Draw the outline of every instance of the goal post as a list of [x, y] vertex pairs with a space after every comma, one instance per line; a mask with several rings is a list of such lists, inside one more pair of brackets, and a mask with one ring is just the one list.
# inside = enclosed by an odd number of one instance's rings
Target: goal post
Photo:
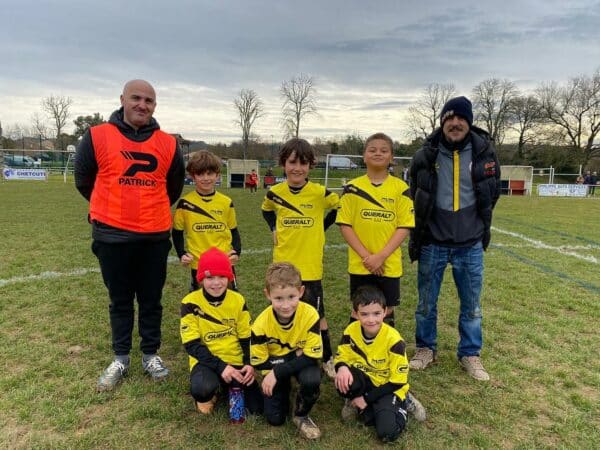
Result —
[[[327, 189], [340, 189], [350, 180], [366, 173], [366, 167], [362, 155], [332, 154], [327, 154], [325, 162], [324, 184]], [[391, 174], [402, 179], [407, 180], [407, 171], [413, 157], [405, 157], [395, 156], [389, 170]]]

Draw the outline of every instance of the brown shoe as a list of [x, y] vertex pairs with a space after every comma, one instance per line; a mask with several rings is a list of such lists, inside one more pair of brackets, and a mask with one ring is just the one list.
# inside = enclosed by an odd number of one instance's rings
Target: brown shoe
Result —
[[199, 402], [195, 401], [195, 406], [197, 411], [202, 414], [205, 415], [209, 415], [213, 412], [217, 399], [216, 395], [208, 401], [206, 402]]
[[490, 380], [490, 376], [482, 365], [481, 360], [479, 356], [464, 356], [459, 359], [459, 362], [463, 369], [471, 376], [477, 380], [482, 381], [486, 381]]
[[434, 351], [426, 347], [418, 347], [413, 357], [410, 359], [409, 364], [410, 369], [415, 370], [423, 370], [435, 361], [436, 355]]

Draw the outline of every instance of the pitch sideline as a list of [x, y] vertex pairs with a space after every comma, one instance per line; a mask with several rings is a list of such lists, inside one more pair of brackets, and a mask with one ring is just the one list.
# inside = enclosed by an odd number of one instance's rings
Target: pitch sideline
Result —
[[[495, 244], [493, 242], [492, 247], [532, 248], [549, 250], [557, 252], [567, 256], [571, 256], [594, 264], [598, 264], [598, 260], [594, 256], [578, 254], [575, 250], [593, 250], [599, 247], [591, 245], [583, 246], [553, 246], [518, 233], [505, 230], [492, 226], [492, 230], [524, 241], [529, 245]], [[97, 268], [80, 268], [65, 272], [48, 271], [37, 274], [23, 276], [19, 276], [6, 279], [0, 279], [0, 288], [11, 284], [41, 280], [74, 276], [81, 276], [90, 273], [99, 273], [101, 269]], [[253, 254], [262, 254], [271, 252], [273, 248], [269, 248], [244, 250], [242, 255]], [[324, 246], [328, 249], [334, 250], [347, 248], [346, 244], [333, 244]], [[169, 256], [168, 263], [175, 264], [179, 262], [178, 258], [174, 256]]]

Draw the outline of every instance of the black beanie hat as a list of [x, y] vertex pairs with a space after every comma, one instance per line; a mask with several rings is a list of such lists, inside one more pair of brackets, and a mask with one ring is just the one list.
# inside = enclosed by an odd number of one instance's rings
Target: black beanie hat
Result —
[[460, 116], [465, 119], [468, 123], [470, 128], [472, 126], [473, 118], [472, 105], [469, 99], [463, 96], [450, 99], [444, 106], [441, 112], [440, 117], [440, 125], [443, 126], [445, 120], [454, 115]]

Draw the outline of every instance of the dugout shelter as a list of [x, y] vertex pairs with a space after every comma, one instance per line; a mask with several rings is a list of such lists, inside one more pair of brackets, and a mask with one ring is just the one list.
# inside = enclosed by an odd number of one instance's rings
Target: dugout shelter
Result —
[[260, 165], [258, 160], [238, 159], [229, 159], [227, 162], [227, 186], [231, 188], [245, 188], [247, 178], [253, 169], [254, 169], [259, 176], [259, 186], [260, 184]]
[[531, 195], [533, 180], [533, 166], [519, 166], [503, 165], [501, 168], [501, 193], [505, 195]]

